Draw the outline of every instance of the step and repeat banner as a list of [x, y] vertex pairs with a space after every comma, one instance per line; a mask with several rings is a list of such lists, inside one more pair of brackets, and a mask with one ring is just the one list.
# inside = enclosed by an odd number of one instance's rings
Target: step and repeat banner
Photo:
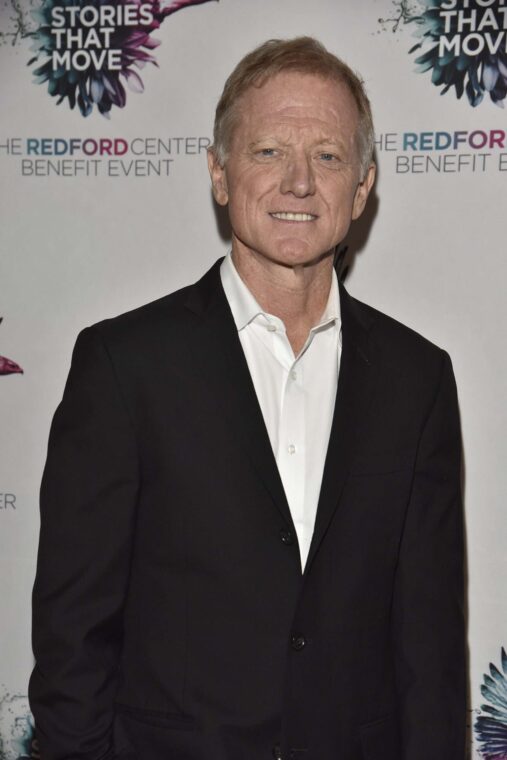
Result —
[[[345, 243], [349, 292], [407, 324], [450, 352], [457, 380], [464, 440], [470, 678], [469, 703], [470, 758], [507, 759], [507, 559], [505, 402], [505, 194], [507, 179], [507, 4], [502, 0], [183, 0], [179, 2], [78, 0], [0, 0], [0, 318], [0, 759], [38, 756], [26, 694], [31, 667], [30, 606], [39, 526], [38, 493], [51, 418], [62, 394], [76, 335], [85, 326], [154, 299], [195, 280], [229, 247], [227, 225], [213, 205], [206, 162], [215, 106], [228, 73], [245, 53], [268, 38], [311, 34], [362, 74], [372, 102], [376, 125], [378, 181], [364, 217], [353, 226]], [[115, 531], [105, 520], [104, 531]]]

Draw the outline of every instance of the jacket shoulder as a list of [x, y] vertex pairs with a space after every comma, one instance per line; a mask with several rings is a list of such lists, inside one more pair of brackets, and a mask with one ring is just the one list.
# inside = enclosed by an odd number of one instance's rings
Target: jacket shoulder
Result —
[[188, 330], [195, 323], [195, 318], [191, 311], [185, 306], [194, 285], [188, 285], [169, 294], [120, 314], [94, 323], [87, 329], [99, 334], [103, 342], [112, 350], [142, 351], [167, 339], [172, 340], [176, 337], [184, 338]]
[[441, 367], [444, 358], [448, 356], [447, 351], [411, 327], [401, 322], [397, 319], [349, 295], [356, 311], [362, 315], [363, 323], [369, 326], [371, 338], [381, 349], [384, 356], [390, 363], [402, 365], [406, 367], [408, 363], [425, 368], [431, 365]]
[[199, 280], [153, 301], [108, 319], [96, 323], [90, 327], [99, 332], [107, 343], [128, 347], [138, 343], [146, 347], [157, 344], [160, 339], [184, 340], [195, 324], [198, 316], [216, 296], [221, 288], [219, 270], [223, 258], [219, 258]]

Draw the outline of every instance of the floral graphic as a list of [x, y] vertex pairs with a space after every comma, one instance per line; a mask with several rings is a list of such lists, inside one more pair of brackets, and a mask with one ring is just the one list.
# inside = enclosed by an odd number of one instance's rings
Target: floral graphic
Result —
[[[472, 56], [462, 51], [457, 57], [450, 49], [440, 58], [438, 40], [444, 34], [445, 20], [441, 13], [443, 0], [425, 3], [429, 6], [420, 16], [414, 16], [409, 19], [417, 22], [416, 36], [422, 39], [409, 52], [413, 52], [428, 44], [432, 46], [416, 59], [419, 73], [432, 69], [432, 83], [438, 86], [443, 85], [442, 95], [453, 86], [459, 99], [465, 91], [471, 105], [475, 107], [481, 103], [485, 93], [489, 92], [492, 102], [502, 105], [507, 93], [507, 54], [499, 49], [493, 55], [485, 45], [482, 53]], [[458, 33], [459, 11], [465, 9], [465, 0], [460, 0], [456, 4], [457, 13], [450, 18], [449, 38]], [[483, 19], [488, 8], [476, 8], [475, 27], [481, 29]], [[491, 33], [490, 27], [485, 28]]]
[[30, 10], [35, 6], [36, 0], [0, 0], [0, 18], [4, 28], [0, 29], [0, 45], [8, 44], [15, 46], [20, 39], [30, 37], [35, 30], [34, 23], [30, 16]]
[[474, 726], [477, 738], [482, 745], [480, 750], [484, 760], [507, 760], [507, 655], [505, 650], [502, 646], [501, 653], [501, 671], [492, 663], [488, 664], [490, 673], [483, 676], [484, 682], [481, 686], [481, 692], [483, 696], [490, 704], [481, 704], [481, 710], [487, 715], [481, 715], [477, 718]]
[[34, 736], [34, 724], [26, 696], [6, 694], [0, 701], [0, 760], [18, 760], [39, 757]]
[[[0, 355], [0, 375], [5, 375], [19, 373], [23, 373], [22, 368], [18, 364], [11, 360], [5, 357]], [[0, 317], [0, 324], [4, 319]]]
[[[465, 92], [471, 106], [477, 107], [488, 93], [492, 102], [502, 107], [507, 94], [507, 53], [502, 39], [505, 35], [503, 15], [496, 15], [495, 7], [474, 6], [471, 10], [469, 0], [455, 0], [451, 11], [445, 0], [392, 0], [392, 17], [377, 19], [382, 31], [397, 32], [401, 26], [411, 24], [415, 27], [413, 36], [420, 40], [409, 50], [410, 54], [420, 51], [415, 61], [418, 73], [431, 72], [431, 80], [434, 85], [442, 87], [441, 94], [445, 94], [453, 87], [459, 100]], [[454, 45], [452, 40], [462, 42], [469, 32], [476, 47], [473, 53], [464, 45]], [[447, 45], [440, 45], [443, 39]]]
[[[161, 43], [150, 34], [159, 28], [168, 16], [183, 8], [204, 3], [211, 0], [177, 0], [167, 3], [156, 0], [119, 0], [113, 6], [125, 6], [150, 9], [152, 19], [149, 23], [121, 24], [112, 27], [108, 40], [108, 47], [120, 52], [121, 63], [118, 69], [97, 66], [95, 62], [90, 63], [84, 70], [60, 65], [53, 70], [53, 54], [57, 49], [57, 38], [52, 30], [55, 12], [64, 11], [69, 4], [66, 0], [44, 0], [41, 7], [31, 13], [40, 26], [31, 34], [33, 41], [31, 48], [36, 54], [27, 64], [32, 65], [42, 57], [45, 61], [34, 70], [35, 82], [41, 84], [47, 82], [49, 94], [58, 98], [57, 105], [67, 99], [71, 110], [77, 104], [82, 115], [87, 117], [96, 105], [100, 113], [107, 117], [113, 105], [121, 108], [125, 106], [127, 97], [124, 83], [130, 91], [139, 93], [144, 90], [143, 82], [134, 67], [140, 70], [148, 63], [158, 66], [152, 51]], [[99, 10], [105, 5], [104, 0], [81, 0], [72, 4], [82, 9], [91, 7]], [[73, 34], [88, 34], [91, 28], [88, 24], [82, 26], [79, 16]]]
[[415, 0], [392, 0], [393, 11], [392, 12], [393, 15], [389, 17], [382, 17], [378, 19], [378, 23], [380, 24], [382, 31], [387, 31], [389, 27], [393, 34], [398, 32], [400, 25], [409, 22], [420, 11], [419, 3]]

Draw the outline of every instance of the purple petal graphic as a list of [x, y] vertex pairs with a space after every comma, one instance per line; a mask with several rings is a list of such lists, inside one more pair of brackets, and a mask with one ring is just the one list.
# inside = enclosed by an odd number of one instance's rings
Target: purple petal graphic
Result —
[[183, 8], [196, 5], [202, 4], [210, 0], [174, 0], [174, 2], [170, 2], [168, 5], [162, 4], [161, 12], [164, 17], [173, 13]]
[[0, 356], [0, 375], [6, 375], [20, 373], [22, 374], [23, 372], [22, 368], [15, 362], [5, 357]]
[[[10, 374], [23, 373], [22, 368], [15, 362], [3, 356], [0, 356], [0, 375], [6, 375]], [[3, 321], [3, 317], [0, 317], [0, 324]]]
[[483, 70], [483, 82], [484, 86], [487, 91], [492, 91], [495, 87], [498, 77], [500, 73], [498, 68], [496, 68], [492, 65], [485, 63]]
[[[104, 65], [90, 57], [90, 64], [85, 68], [73, 69], [72, 53], [76, 51], [76, 46], [72, 47], [70, 62], [53, 69], [53, 55], [56, 50], [56, 39], [52, 32], [53, 10], [57, 8], [65, 14], [69, 4], [80, 7], [82, 3], [72, 3], [68, 0], [43, 0], [41, 7], [31, 15], [40, 25], [32, 34], [34, 42], [30, 49], [37, 54], [31, 58], [28, 65], [39, 64], [34, 70], [35, 82], [39, 84], [47, 82], [48, 94], [58, 97], [57, 104], [67, 99], [70, 109], [77, 103], [82, 116], [89, 116], [96, 106], [99, 112], [108, 119], [113, 105], [122, 108], [126, 103], [126, 93], [119, 76], [124, 78], [130, 91], [140, 93], [144, 90], [143, 81], [133, 67], [140, 69], [147, 63], [158, 65], [151, 52], [161, 44], [159, 40], [151, 36], [152, 32], [159, 29], [165, 18], [184, 8], [205, 3], [212, 0], [178, 0], [166, 3], [161, 0], [119, 0], [113, 5], [119, 10], [124, 6], [150, 7], [151, 19], [140, 13], [134, 25], [122, 24], [109, 28], [108, 48], [119, 52], [119, 68], [95, 68]], [[101, 29], [99, 20], [96, 27], [81, 26], [78, 15], [74, 32], [79, 29], [85, 35], [94, 28], [100, 39]], [[86, 5], [99, 9], [104, 5], [104, 0], [87, 0]], [[91, 44], [91, 52], [96, 53], [104, 50]], [[63, 44], [59, 55], [69, 53]]]
[[144, 91], [144, 86], [142, 81], [140, 77], [137, 73], [132, 70], [126, 69], [123, 73], [126, 79], [128, 88], [133, 92], [137, 92], [140, 93]]

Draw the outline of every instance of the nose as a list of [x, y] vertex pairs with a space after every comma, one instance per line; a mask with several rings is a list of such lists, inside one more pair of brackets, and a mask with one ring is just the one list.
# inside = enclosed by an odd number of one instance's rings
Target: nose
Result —
[[294, 153], [288, 157], [284, 165], [283, 174], [280, 189], [283, 194], [291, 193], [297, 197], [303, 197], [314, 194], [315, 190], [315, 181], [314, 172], [309, 157], [302, 153]]

